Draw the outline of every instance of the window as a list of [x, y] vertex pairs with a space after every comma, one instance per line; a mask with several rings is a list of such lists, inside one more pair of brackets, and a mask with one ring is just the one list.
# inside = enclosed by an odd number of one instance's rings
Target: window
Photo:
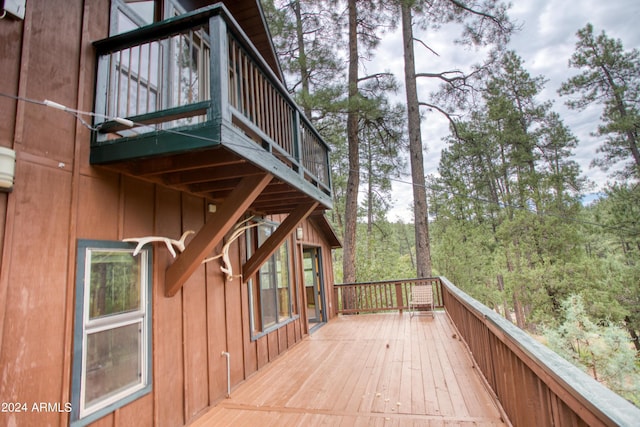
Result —
[[[156, 111], [160, 102], [159, 85], [159, 75], [161, 66], [159, 61], [161, 48], [160, 43], [154, 41], [130, 47], [125, 50], [114, 53], [111, 57], [112, 66], [107, 115], [123, 117], [145, 114]], [[113, 0], [111, 14], [111, 35], [121, 34], [152, 23], [156, 14], [157, 0]]]
[[[292, 291], [289, 264], [289, 254], [288, 243], [286, 240], [262, 266], [257, 274], [256, 280], [249, 280], [249, 292], [250, 296], [252, 329], [253, 335], [260, 334], [276, 327], [280, 324], [288, 322], [293, 317], [294, 311], [294, 297]], [[260, 247], [278, 226], [272, 223], [263, 223], [249, 233], [248, 249]]]
[[78, 246], [76, 289], [76, 312], [75, 317], [71, 425], [84, 425], [151, 391], [151, 268], [152, 256], [151, 249], [142, 249], [138, 255], [133, 256], [134, 244], [119, 242], [80, 240]]
[[[159, 110], [185, 106], [210, 99], [210, 54], [208, 24], [200, 27], [189, 29], [162, 40], [154, 40], [134, 45], [111, 53], [108, 57], [109, 77], [106, 83], [106, 116], [130, 117], [148, 114]], [[152, 24], [160, 8], [158, 0], [112, 0], [110, 36], [134, 30], [145, 25]], [[205, 115], [184, 117], [163, 125], [167, 127], [174, 127], [198, 123], [207, 120]], [[167, 1], [165, 8], [165, 19], [185, 14], [185, 10], [175, 1]], [[130, 130], [120, 131], [120, 136], [131, 136]], [[147, 127], [137, 130], [141, 132], [150, 132], [154, 127]]]
[[154, 22], [156, 11], [156, 0], [112, 0], [111, 30], [110, 35], [120, 34]]

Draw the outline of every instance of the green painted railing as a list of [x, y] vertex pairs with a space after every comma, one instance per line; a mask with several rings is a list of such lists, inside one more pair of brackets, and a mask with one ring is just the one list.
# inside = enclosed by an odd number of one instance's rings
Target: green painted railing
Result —
[[[329, 147], [297, 105], [284, 86], [222, 4], [218, 4], [95, 42], [98, 67], [96, 82], [96, 113], [92, 145], [92, 163], [107, 163], [204, 148], [220, 144], [247, 156], [249, 160], [262, 164], [265, 155], [278, 160], [278, 164], [291, 170], [325, 194], [329, 204], [331, 193]], [[133, 122], [133, 127], [127, 127], [127, 120]]]

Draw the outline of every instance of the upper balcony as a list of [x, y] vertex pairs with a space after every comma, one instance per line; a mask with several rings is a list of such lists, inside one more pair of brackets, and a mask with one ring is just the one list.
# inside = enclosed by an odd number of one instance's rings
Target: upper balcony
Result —
[[129, 32], [95, 42], [98, 58], [96, 90], [96, 120], [91, 145], [90, 163], [207, 198], [214, 203], [223, 201], [244, 177], [267, 173], [274, 176], [269, 185], [253, 202], [248, 209], [261, 214], [288, 213], [300, 204], [317, 203], [317, 210], [330, 209], [332, 204], [328, 146], [294, 102], [283, 85], [223, 5], [217, 4]]

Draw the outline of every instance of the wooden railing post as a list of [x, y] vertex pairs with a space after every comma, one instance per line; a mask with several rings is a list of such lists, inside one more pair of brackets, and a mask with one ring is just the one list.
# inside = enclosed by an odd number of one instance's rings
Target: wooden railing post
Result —
[[402, 283], [400, 282], [396, 282], [395, 284], [396, 298], [396, 304], [398, 307], [400, 315], [401, 314], [403, 313], [404, 302], [402, 288]]

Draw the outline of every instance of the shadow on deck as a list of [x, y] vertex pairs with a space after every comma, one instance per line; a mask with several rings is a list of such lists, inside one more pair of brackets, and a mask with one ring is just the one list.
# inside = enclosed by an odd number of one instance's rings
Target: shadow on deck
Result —
[[434, 316], [418, 315], [411, 319], [408, 313], [373, 314], [354, 316], [339, 316], [234, 390], [229, 399], [224, 400], [194, 423], [197, 427], [239, 425], [316, 425], [373, 426], [377, 425], [490, 426], [505, 425], [495, 400], [485, 386], [466, 348], [445, 312], [441, 311]]

